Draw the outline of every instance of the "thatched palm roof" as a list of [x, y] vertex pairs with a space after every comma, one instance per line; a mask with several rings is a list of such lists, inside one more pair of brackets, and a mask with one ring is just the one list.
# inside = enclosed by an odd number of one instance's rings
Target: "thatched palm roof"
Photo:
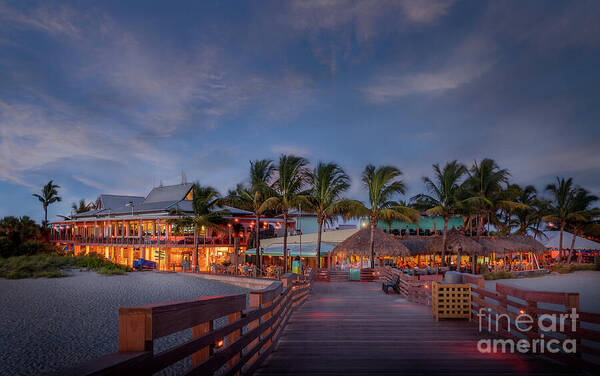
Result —
[[[357, 232], [336, 246], [332, 251], [332, 255], [356, 255], [370, 257], [370, 228], [365, 228]], [[400, 256], [404, 257], [409, 256], [409, 251], [399, 238], [387, 234], [380, 229], [374, 229], [374, 250], [376, 256]]]
[[[482, 251], [482, 246], [470, 237], [468, 237], [454, 229], [447, 232], [446, 247], [446, 251], [452, 253], [473, 254], [480, 254]], [[442, 251], [443, 243], [443, 235], [438, 235], [430, 238], [425, 247], [425, 250], [430, 253], [438, 253]]]
[[475, 240], [483, 247], [483, 254], [488, 255], [493, 252], [498, 253], [502, 253], [506, 252], [515, 251], [519, 249], [525, 245], [505, 237], [493, 236], [482, 236]]
[[426, 245], [429, 239], [424, 237], [414, 236], [409, 236], [401, 238], [401, 242], [407, 247], [410, 252], [411, 256], [426, 254]]
[[543, 245], [528, 235], [514, 235], [512, 236], [492, 236], [480, 237], [477, 241], [483, 248], [483, 253], [487, 255], [493, 252], [499, 253], [508, 252], [516, 252], [520, 251], [527, 252], [544, 253], [546, 249]]
[[527, 248], [520, 250], [541, 254], [546, 252], [546, 247], [540, 242], [536, 240], [532, 237], [528, 235], [513, 235], [509, 237], [512, 238], [511, 239], [527, 246]]

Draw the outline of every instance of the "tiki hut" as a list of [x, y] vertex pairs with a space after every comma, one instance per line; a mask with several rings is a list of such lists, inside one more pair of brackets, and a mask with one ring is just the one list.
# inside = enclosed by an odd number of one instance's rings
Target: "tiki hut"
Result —
[[417, 236], [407, 236], [402, 238], [401, 237], [401, 242], [407, 247], [409, 251], [411, 256], [423, 255], [427, 254], [425, 248], [429, 238]]
[[488, 256], [494, 253], [503, 253], [516, 251], [527, 247], [526, 245], [512, 239], [508, 237], [496, 236], [483, 236], [476, 239], [476, 240], [482, 247], [482, 255]]
[[509, 238], [527, 246], [524, 250], [538, 254], [544, 254], [547, 250], [543, 244], [532, 237], [528, 235], [513, 235]]
[[[365, 228], [357, 232], [336, 246], [332, 251], [332, 257], [341, 257], [354, 256], [370, 258], [370, 236], [371, 228]], [[374, 250], [376, 257], [386, 256], [397, 257], [404, 257], [410, 255], [408, 248], [397, 238], [384, 232], [380, 229], [374, 229]]]
[[543, 254], [546, 248], [540, 243], [528, 235], [514, 235], [512, 236], [489, 236], [477, 238], [477, 242], [483, 247], [483, 255], [488, 258], [489, 265], [513, 268], [514, 257], [518, 257], [517, 264], [526, 269], [539, 268], [539, 263], [535, 254]]
[[[446, 252], [452, 254], [462, 254], [477, 255], [482, 252], [482, 246], [470, 237], [468, 237], [456, 230], [453, 229], [448, 231], [446, 239]], [[443, 245], [443, 235], [438, 235], [433, 237], [426, 243], [425, 250], [430, 253], [441, 253]]]

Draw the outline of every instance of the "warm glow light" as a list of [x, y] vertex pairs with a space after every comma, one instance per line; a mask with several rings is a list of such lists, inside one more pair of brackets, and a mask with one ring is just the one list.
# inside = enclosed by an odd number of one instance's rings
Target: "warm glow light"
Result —
[[232, 227], [232, 224], [230, 223], [228, 223], [228, 227]]
[[234, 219], [235, 222], [239, 222], [239, 219], [237, 218]]
[[526, 312], [524, 310], [520, 310], [520, 314], [524, 314]]
[[221, 339], [217, 341], [215, 345], [216, 348], [219, 348], [223, 346], [224, 344], [224, 343], [223, 339]]

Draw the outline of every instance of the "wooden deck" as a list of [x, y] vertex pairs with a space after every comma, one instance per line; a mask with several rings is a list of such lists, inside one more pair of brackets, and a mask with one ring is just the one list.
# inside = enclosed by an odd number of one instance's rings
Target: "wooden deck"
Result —
[[384, 295], [378, 283], [319, 282], [314, 284], [313, 290], [308, 299], [297, 311], [293, 313], [276, 349], [256, 371], [256, 375], [311, 374], [331, 375], [335, 374], [354, 375], [454, 374], [459, 375], [533, 375], [574, 374], [574, 372], [538, 357], [518, 354], [480, 354], [476, 346], [478, 340], [487, 336], [477, 331], [477, 327], [464, 321], [435, 321], [431, 316], [431, 308], [408, 302], [397, 295]]

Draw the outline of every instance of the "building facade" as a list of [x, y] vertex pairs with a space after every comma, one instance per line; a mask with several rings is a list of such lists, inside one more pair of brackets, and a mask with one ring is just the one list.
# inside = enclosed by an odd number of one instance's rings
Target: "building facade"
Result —
[[[256, 219], [251, 212], [230, 207], [222, 207], [215, 209], [224, 211], [227, 224], [217, 229], [197, 229], [178, 226], [173, 222], [184, 215], [193, 216], [193, 184], [185, 183], [176, 185], [156, 187], [146, 196], [101, 195], [97, 201], [95, 210], [73, 215], [62, 220], [50, 223], [50, 240], [66, 251], [72, 251], [76, 254], [85, 254], [96, 253], [116, 263], [132, 266], [134, 261], [141, 258], [155, 262], [159, 270], [188, 270], [196, 264], [202, 272], [210, 270], [212, 264], [219, 264], [232, 259], [237, 245], [239, 255], [243, 256], [250, 237], [255, 233]], [[279, 218], [261, 218], [258, 225], [261, 230], [278, 229], [283, 227], [283, 220]], [[295, 222], [291, 219], [287, 226], [294, 230]]]

